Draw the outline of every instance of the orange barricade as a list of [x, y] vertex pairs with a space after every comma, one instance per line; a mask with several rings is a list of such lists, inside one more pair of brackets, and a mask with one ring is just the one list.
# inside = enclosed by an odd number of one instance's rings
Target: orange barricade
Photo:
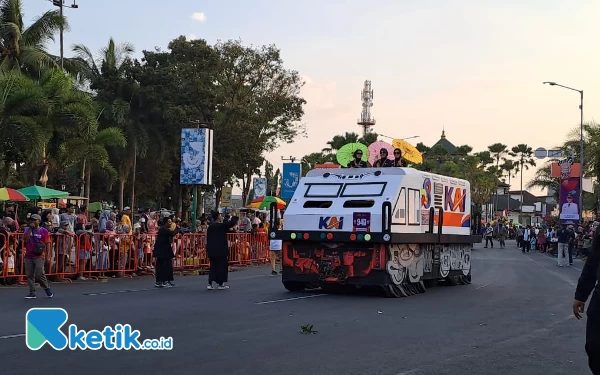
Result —
[[[156, 234], [83, 233], [77, 236], [69, 233], [56, 233], [51, 235], [52, 251], [45, 254], [46, 264], [46, 275], [53, 281], [91, 278], [96, 279], [112, 277], [131, 277], [140, 274], [154, 274], [152, 251], [156, 238]], [[229, 264], [244, 266], [269, 262], [269, 241], [266, 233], [229, 233], [228, 238], [229, 248]], [[210, 268], [210, 264], [206, 250], [206, 233], [187, 233], [173, 239], [173, 264], [175, 272], [194, 271]], [[11, 233], [7, 236], [0, 233], [1, 264], [0, 269], [0, 281], [4, 284], [25, 283], [25, 272], [24, 267], [25, 245], [22, 233]]]

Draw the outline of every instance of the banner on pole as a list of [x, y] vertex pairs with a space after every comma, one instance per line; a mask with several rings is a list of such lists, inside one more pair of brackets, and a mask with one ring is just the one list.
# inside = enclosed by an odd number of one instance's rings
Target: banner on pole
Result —
[[213, 142], [213, 130], [206, 128], [188, 128], [181, 131], [181, 157], [180, 180], [180, 184], [192, 185], [196, 184], [205, 185], [212, 185], [212, 164]]
[[254, 178], [253, 181], [253, 186], [254, 194], [253, 199], [257, 199], [257, 198], [266, 196], [267, 184], [267, 179], [265, 178]]
[[298, 185], [301, 174], [301, 163], [284, 163], [283, 166], [282, 179], [281, 198], [286, 199], [291, 199]]
[[579, 213], [579, 197], [581, 193], [580, 178], [580, 167], [579, 163], [574, 163], [573, 158], [568, 158], [552, 164], [552, 176], [555, 177], [560, 178], [560, 190], [559, 194], [560, 200], [560, 214], [559, 219], [561, 224], [578, 224], [580, 218]]

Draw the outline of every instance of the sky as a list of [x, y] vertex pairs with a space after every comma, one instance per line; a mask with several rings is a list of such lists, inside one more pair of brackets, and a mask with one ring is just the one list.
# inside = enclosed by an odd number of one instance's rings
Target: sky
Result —
[[[249, 45], [274, 44], [280, 48], [286, 67], [298, 71], [306, 82], [301, 94], [307, 101], [303, 120], [308, 133], [291, 144], [285, 144], [265, 157], [278, 168], [282, 165], [281, 157], [299, 159], [308, 153], [320, 151], [334, 135], [362, 131], [356, 123], [362, 109], [360, 95], [365, 80], [371, 80], [374, 93], [373, 115], [377, 122], [373, 131], [395, 138], [418, 137], [409, 141], [433, 146], [445, 128], [447, 139], [456, 145], [469, 144], [477, 151], [485, 150], [488, 145], [499, 142], [512, 146], [521, 143], [549, 149], [563, 143], [569, 132], [579, 124], [579, 93], [545, 85], [542, 81], [552, 81], [585, 91], [584, 122], [600, 117], [600, 94], [599, 53], [597, 49], [597, 16], [600, 10], [600, 2], [589, 0], [459, 0], [421, 0], [417, 2], [390, 0], [375, 0], [371, 3], [354, 0], [305, 0], [301, 2], [276, 0], [163, 1], [153, 0], [76, 0], [79, 9], [64, 9], [71, 28], [65, 35], [65, 56], [71, 56], [70, 47], [77, 42], [99, 51], [112, 36], [116, 41], [134, 43], [137, 57], [144, 50], [165, 49], [169, 41], [181, 35], [191, 38], [202, 38], [213, 44], [219, 40], [238, 39]], [[37, 16], [53, 8], [49, 0], [25, 0], [24, 19], [28, 25]], [[533, 168], [523, 174], [524, 186], [534, 175]], [[512, 189], [519, 190], [520, 175], [512, 181]], [[59, 43], [53, 43], [49, 51], [59, 54]]]

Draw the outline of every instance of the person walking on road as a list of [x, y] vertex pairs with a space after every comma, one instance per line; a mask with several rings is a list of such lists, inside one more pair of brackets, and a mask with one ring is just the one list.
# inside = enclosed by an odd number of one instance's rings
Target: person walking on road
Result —
[[521, 242], [522, 247], [522, 251], [523, 253], [531, 251], [530, 250], [530, 245], [531, 241], [532, 231], [530, 226], [527, 226], [523, 231], [523, 238]]
[[213, 290], [213, 282], [216, 282], [219, 290], [229, 289], [229, 286], [225, 285], [228, 280], [228, 264], [229, 248], [227, 235], [232, 229], [235, 230], [239, 218], [234, 216], [228, 222], [223, 222], [223, 217], [218, 211], [212, 214], [213, 222], [207, 227], [206, 242], [207, 255], [210, 261], [210, 269], [207, 290]]
[[173, 238], [179, 234], [179, 230], [171, 231], [172, 222], [171, 218], [165, 217], [159, 230], [155, 241], [153, 254], [156, 259], [156, 264], [155, 268], [156, 280], [155, 287], [159, 288], [175, 286], [173, 274], [173, 258], [175, 257], [172, 246]]
[[568, 261], [569, 249], [569, 245], [574, 237], [574, 233], [568, 230], [565, 225], [562, 225], [557, 234], [558, 240], [558, 253], [557, 255], [558, 261], [557, 265], [560, 267], [563, 267], [563, 265], [569, 265]]
[[584, 265], [576, 290], [573, 305], [573, 312], [576, 318], [580, 321], [585, 309], [585, 304], [591, 293], [592, 295], [587, 311], [586, 338], [585, 350], [588, 356], [588, 362], [590, 369], [594, 375], [600, 375], [600, 285], [599, 281], [600, 277], [600, 229], [596, 228], [589, 255], [587, 260]]
[[487, 248], [488, 246], [488, 241], [490, 244], [492, 249], [493, 247], [493, 234], [494, 230], [489, 223], [488, 223], [485, 230], [485, 244], [484, 248]]
[[52, 244], [49, 232], [46, 228], [40, 227], [41, 216], [37, 214], [32, 214], [28, 219], [28, 227], [25, 228], [24, 235], [24, 243], [26, 243], [25, 266], [26, 277], [29, 288], [29, 294], [24, 298], [29, 299], [36, 299], [35, 280], [39, 280], [40, 285], [45, 291], [48, 298], [52, 298], [53, 294], [49, 286], [48, 280], [45, 275], [45, 254], [51, 254], [52, 250]]

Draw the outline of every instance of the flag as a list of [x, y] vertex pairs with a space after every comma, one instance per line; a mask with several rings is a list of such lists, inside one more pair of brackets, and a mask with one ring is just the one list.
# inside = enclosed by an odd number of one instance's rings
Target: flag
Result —
[[507, 209], [504, 209], [503, 213], [503, 217], [508, 217], [508, 213]]

